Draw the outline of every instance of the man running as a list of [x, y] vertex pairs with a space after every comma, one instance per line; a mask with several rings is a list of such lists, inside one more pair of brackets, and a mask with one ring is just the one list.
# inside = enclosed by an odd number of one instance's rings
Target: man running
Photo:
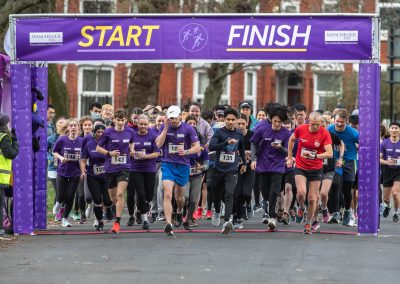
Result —
[[156, 142], [158, 148], [164, 148], [164, 154], [161, 167], [162, 175], [162, 180], [164, 191], [164, 211], [166, 223], [164, 230], [168, 236], [174, 236], [171, 222], [172, 216], [172, 195], [174, 190], [176, 200], [178, 207], [175, 227], [179, 227], [183, 221], [183, 208], [185, 204], [184, 191], [184, 187], [189, 180], [190, 170], [190, 160], [188, 155], [198, 153], [201, 149], [198, 137], [193, 127], [182, 122], [181, 109], [177, 106], [173, 106], [168, 107], [167, 114], [168, 119], [162, 127], [161, 134], [157, 137]]
[[293, 149], [296, 139], [298, 139], [298, 145], [295, 168], [295, 179], [297, 190], [297, 200], [300, 206], [298, 210], [298, 216], [304, 219], [305, 205], [305, 201], [307, 190], [307, 180], [309, 183], [307, 221], [304, 231], [305, 234], [312, 234], [311, 221], [314, 214], [317, 209], [317, 205], [322, 177], [323, 159], [332, 158], [333, 154], [331, 137], [329, 133], [325, 128], [321, 127], [322, 121], [322, 115], [316, 111], [309, 114], [309, 124], [299, 125], [289, 139], [288, 154], [286, 163], [289, 168], [293, 166]]

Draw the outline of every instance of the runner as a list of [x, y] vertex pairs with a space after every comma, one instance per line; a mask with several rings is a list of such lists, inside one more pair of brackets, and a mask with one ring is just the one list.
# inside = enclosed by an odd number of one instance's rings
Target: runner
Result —
[[202, 138], [203, 136], [204, 138], [204, 146], [207, 148], [211, 138], [213, 135], [213, 131], [210, 125], [200, 116], [201, 112], [201, 106], [199, 103], [193, 102], [190, 105], [189, 111], [189, 115], [194, 117], [197, 121], [197, 126], [196, 126]]
[[161, 166], [162, 176], [162, 181], [164, 193], [164, 201], [163, 203], [166, 222], [164, 229], [165, 233], [169, 236], [174, 236], [173, 230], [171, 222], [172, 216], [172, 194], [175, 193], [175, 198], [178, 206], [177, 215], [175, 226], [178, 227], [183, 223], [183, 207], [185, 203], [184, 192], [184, 187], [189, 180], [190, 170], [190, 161], [188, 155], [194, 154], [200, 151], [200, 147], [199, 140], [195, 131], [192, 127], [182, 122], [181, 111], [179, 107], [173, 105], [168, 108], [167, 113], [168, 118], [165, 124], [162, 128], [161, 134], [156, 139], [158, 149], [164, 147], [164, 155]]
[[[237, 151], [239, 151], [243, 162], [246, 160], [244, 147], [243, 134], [241, 130], [235, 128], [238, 115], [237, 111], [233, 109], [229, 109], [225, 111], [225, 120], [226, 126], [217, 130], [214, 134], [210, 142], [209, 151], [216, 151], [216, 160], [210, 176], [215, 211], [213, 215], [212, 224], [219, 227], [221, 208], [221, 201], [224, 200], [225, 206], [224, 222], [221, 233], [223, 234], [227, 234], [233, 229], [233, 225], [230, 220], [233, 208], [235, 186], [236, 186], [238, 175], [238, 156]], [[242, 165], [240, 169], [240, 174], [243, 174], [246, 170], [246, 165]]]
[[87, 180], [87, 185], [92, 197], [94, 205], [94, 212], [97, 222], [96, 226], [96, 231], [101, 231], [104, 229], [103, 212], [102, 207], [111, 208], [112, 204], [109, 193], [107, 189], [106, 179], [104, 165], [106, 156], [96, 151], [96, 147], [98, 142], [106, 129], [105, 125], [99, 124], [95, 126], [93, 133], [93, 139], [88, 140], [82, 151], [80, 163], [81, 175], [81, 180]]
[[293, 145], [298, 138], [298, 145], [295, 168], [295, 179], [297, 190], [297, 200], [299, 204], [298, 217], [303, 219], [305, 210], [305, 201], [307, 190], [307, 182], [309, 182], [307, 221], [304, 231], [305, 234], [312, 234], [311, 221], [317, 207], [318, 198], [322, 177], [322, 171], [323, 165], [322, 160], [326, 158], [332, 158], [333, 154], [332, 146], [332, 142], [328, 131], [321, 126], [322, 120], [322, 115], [317, 112], [312, 112], [309, 116], [309, 124], [299, 125], [289, 139], [288, 154], [286, 163], [289, 168], [293, 166]]
[[252, 130], [257, 125], [258, 121], [254, 116], [253, 113], [253, 106], [250, 102], [244, 101], [240, 103], [238, 107], [239, 112], [247, 116], [249, 120], [249, 129]]
[[251, 140], [252, 144], [252, 169], [256, 171], [259, 175], [259, 182], [264, 200], [268, 201], [269, 207], [265, 209], [265, 213], [263, 217], [263, 223], [267, 223], [268, 228], [272, 231], [276, 229], [277, 223], [276, 205], [278, 196], [280, 195], [282, 189], [281, 185], [283, 176], [285, 169], [285, 161], [290, 133], [287, 129], [282, 127], [282, 123], [288, 119], [287, 114], [288, 110], [286, 106], [276, 106], [269, 109], [268, 113], [271, 123], [267, 123], [257, 128]]
[[127, 111], [123, 109], [120, 109], [116, 111], [113, 121], [116, 126], [106, 129], [106, 130], [100, 139], [96, 148], [96, 151], [106, 156], [105, 166], [105, 170], [107, 177], [107, 187], [110, 191], [111, 198], [114, 204], [116, 204], [116, 220], [111, 230], [114, 233], [119, 233], [120, 229], [120, 222], [124, 205], [124, 194], [128, 184], [129, 179], [130, 159], [130, 155], [133, 154], [133, 136], [134, 132], [129, 128], [125, 126], [127, 119]]
[[134, 131], [134, 157], [131, 164], [131, 175], [134, 185], [137, 202], [137, 209], [141, 215], [141, 219], [143, 223], [142, 229], [147, 230], [149, 229], [149, 223], [147, 215], [150, 209], [149, 203], [153, 198], [156, 173], [156, 160], [159, 155], [159, 149], [158, 149], [155, 141], [157, 137], [157, 134], [149, 128], [149, 118], [143, 114], [138, 117], [138, 131]]
[[[334, 116], [334, 125], [329, 125], [327, 129], [331, 132], [335, 134], [344, 142], [345, 146], [345, 150], [343, 158], [343, 185], [342, 187], [343, 191], [345, 211], [342, 220], [342, 224], [348, 226], [350, 222], [351, 218], [351, 211], [350, 211], [352, 200], [352, 192], [351, 192], [355, 178], [356, 168], [357, 151], [357, 147], [359, 136], [358, 131], [347, 124], [349, 118], [348, 113], [344, 110], [338, 110]], [[335, 158], [338, 159], [339, 152], [335, 151]]]
[[394, 206], [393, 222], [399, 222], [400, 190], [400, 144], [399, 140], [400, 136], [400, 122], [392, 122], [389, 127], [390, 137], [382, 141], [381, 145], [380, 162], [382, 166], [383, 176], [384, 196], [384, 200], [385, 206], [383, 212], [383, 217], [385, 218], [389, 215], [391, 207], [390, 206], [390, 198], [392, 194]]
[[72, 227], [68, 219], [68, 218], [73, 206], [74, 197], [79, 183], [80, 171], [79, 161], [80, 157], [83, 138], [78, 136], [79, 134], [79, 120], [72, 118], [67, 121], [68, 136], [60, 136], [54, 145], [53, 152], [54, 157], [58, 160], [57, 177], [57, 203], [61, 204], [65, 203], [65, 209], [62, 218], [62, 227]]

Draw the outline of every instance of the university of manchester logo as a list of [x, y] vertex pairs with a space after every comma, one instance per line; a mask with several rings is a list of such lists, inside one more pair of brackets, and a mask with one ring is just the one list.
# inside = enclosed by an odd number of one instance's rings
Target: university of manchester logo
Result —
[[201, 50], [207, 44], [208, 40], [208, 36], [207, 31], [204, 26], [201, 25], [196, 23], [192, 23], [185, 25], [181, 30], [179, 36], [179, 40], [182, 47], [186, 50], [191, 52], [195, 52]]

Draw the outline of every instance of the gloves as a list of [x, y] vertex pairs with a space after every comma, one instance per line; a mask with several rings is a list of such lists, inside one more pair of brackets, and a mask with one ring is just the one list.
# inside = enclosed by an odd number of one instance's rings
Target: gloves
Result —
[[11, 131], [11, 137], [13, 141], [16, 141], [17, 139], [16, 132], [14, 128], [12, 128]]

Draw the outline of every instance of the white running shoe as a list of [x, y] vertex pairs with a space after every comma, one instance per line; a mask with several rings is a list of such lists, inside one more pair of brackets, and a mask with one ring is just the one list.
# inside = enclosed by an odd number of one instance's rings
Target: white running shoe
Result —
[[221, 234], [227, 234], [225, 235], [229, 234], [229, 232], [233, 229], [233, 225], [232, 222], [228, 221], [226, 221], [223, 225], [222, 227]]
[[220, 214], [215, 212], [213, 212], [212, 221], [212, 225], [217, 226], [221, 225], [220, 224]]
[[268, 218], [268, 222], [267, 226], [269, 230], [274, 231], [276, 228], [276, 219], [274, 218], [270, 218], [269, 220]]
[[53, 207], [53, 213], [54, 215], [58, 214], [60, 207], [61, 207], [59, 203], [57, 201], [56, 203]]
[[71, 227], [71, 225], [67, 219], [66, 218], [62, 218], [62, 227]]
[[93, 210], [93, 203], [90, 204], [89, 203], [85, 212], [85, 214], [87, 218], [91, 218], [91, 217]]
[[93, 225], [94, 228], [97, 228], [99, 224], [99, 221], [96, 219], [95, 218]]
[[351, 218], [348, 224], [349, 227], [356, 227], [357, 225], [356, 219], [355, 218]]

